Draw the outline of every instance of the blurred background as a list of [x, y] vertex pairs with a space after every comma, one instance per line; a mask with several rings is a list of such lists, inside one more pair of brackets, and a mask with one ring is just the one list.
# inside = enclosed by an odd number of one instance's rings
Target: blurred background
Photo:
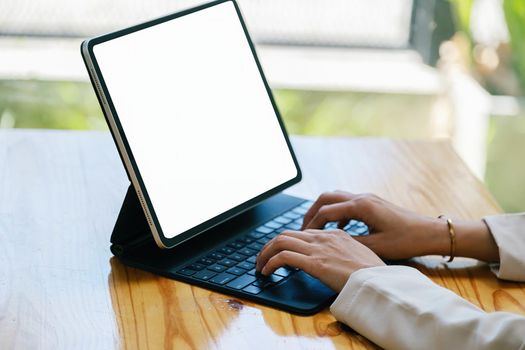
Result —
[[[411, 138], [416, 139], [449, 139], [469, 167], [487, 186], [506, 212], [525, 211], [525, 99], [525, 0], [238, 0], [289, 133], [304, 135]], [[198, 4], [203, 1], [181, 0], [92, 0], [80, 2], [60, 0], [3, 0], [0, 4], [0, 128], [30, 128], [107, 130], [106, 125], [80, 56], [79, 45], [84, 38], [101, 34]]]

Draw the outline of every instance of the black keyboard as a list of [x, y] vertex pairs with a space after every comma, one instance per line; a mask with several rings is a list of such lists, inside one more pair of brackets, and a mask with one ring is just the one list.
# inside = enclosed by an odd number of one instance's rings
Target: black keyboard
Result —
[[[304, 215], [313, 203], [307, 201], [294, 208], [276, 217], [248, 233], [227, 242], [212, 251], [200, 256], [178, 271], [179, 274], [198, 280], [207, 282], [252, 294], [259, 294], [261, 291], [285, 280], [295, 273], [298, 269], [287, 267], [279, 267], [271, 276], [264, 276], [255, 272], [255, 264], [257, 255], [265, 244], [285, 230], [301, 230]], [[343, 229], [352, 236], [368, 234], [368, 227], [360, 221], [353, 220]], [[324, 229], [332, 229], [337, 228], [337, 223], [328, 223]]]

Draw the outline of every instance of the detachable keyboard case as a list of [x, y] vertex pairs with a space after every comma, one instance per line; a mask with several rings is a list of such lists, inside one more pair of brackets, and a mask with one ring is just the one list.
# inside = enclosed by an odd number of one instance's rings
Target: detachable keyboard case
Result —
[[292, 208], [302, 203], [305, 200], [280, 193], [270, 198], [253, 208], [195, 237], [170, 249], [162, 249], [158, 247], [154, 240], [135, 191], [131, 185], [128, 189], [111, 237], [111, 252], [126, 265], [199, 286], [284, 310], [297, 314], [308, 315], [316, 313], [328, 305], [336, 296], [335, 292], [303, 271], [298, 271], [282, 282], [256, 295], [199, 280], [177, 273], [181, 269], [192, 259], [216, 248], [223, 243], [232, 238], [250, 231], [255, 227]]

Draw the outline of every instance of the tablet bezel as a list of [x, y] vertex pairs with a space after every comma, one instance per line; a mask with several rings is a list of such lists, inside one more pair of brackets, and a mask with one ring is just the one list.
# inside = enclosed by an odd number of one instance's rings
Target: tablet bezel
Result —
[[[283, 122], [272, 93], [264, 74], [251, 39], [244, 22], [239, 8], [235, 0], [218, 0], [195, 7], [114, 32], [86, 40], [81, 44], [81, 52], [93, 86], [128, 176], [136, 192], [156, 243], [160, 248], [172, 248], [181, 243], [251, 208], [266, 199], [301, 181], [302, 174]], [[171, 238], [167, 238], [163, 233], [162, 229], [136, 163], [112, 101], [100, 69], [93, 51], [93, 47], [98, 44], [121, 37], [125, 35], [194, 13], [226, 2], [232, 2], [243, 30], [257, 67], [271, 103], [296, 169], [296, 176], [285, 182], [198, 225]]]

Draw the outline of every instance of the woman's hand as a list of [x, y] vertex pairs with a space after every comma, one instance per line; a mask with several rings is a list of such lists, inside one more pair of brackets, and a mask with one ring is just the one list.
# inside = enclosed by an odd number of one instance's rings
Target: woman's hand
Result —
[[343, 288], [349, 277], [353, 272], [363, 268], [385, 265], [381, 259], [368, 248], [355, 240], [345, 232], [340, 230], [325, 231], [321, 230], [307, 230], [303, 232], [297, 231], [285, 231], [265, 245], [258, 255], [256, 269], [264, 275], [269, 275], [278, 268], [285, 265], [299, 268], [320, 280], [335, 291], [339, 292]]
[[[338, 222], [338, 226], [342, 228], [352, 219], [363, 221], [368, 225], [370, 234], [366, 236], [355, 237], [355, 239], [369, 248], [382, 258], [395, 260], [425, 255], [448, 255], [450, 251], [450, 239], [446, 220], [424, 216], [408, 211], [374, 195], [368, 194], [355, 195], [347, 192], [337, 191], [322, 194], [305, 215], [302, 229], [310, 229], [323, 228], [327, 222]], [[488, 228], [483, 221], [453, 221], [456, 233], [456, 255], [474, 258], [490, 262], [499, 261], [499, 255], [498, 248]]]

